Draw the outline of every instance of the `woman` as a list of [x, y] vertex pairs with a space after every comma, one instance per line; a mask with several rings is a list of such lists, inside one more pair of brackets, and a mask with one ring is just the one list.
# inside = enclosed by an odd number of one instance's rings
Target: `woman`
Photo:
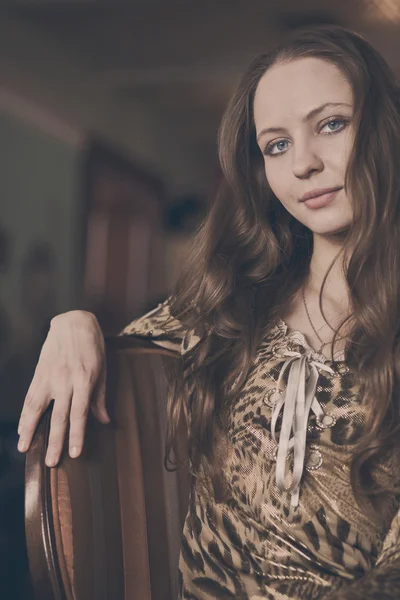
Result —
[[[181, 598], [315, 599], [400, 598], [399, 347], [400, 323], [400, 114], [398, 87], [386, 63], [363, 38], [338, 26], [323, 26], [299, 31], [279, 48], [254, 60], [225, 112], [219, 135], [219, 154], [225, 180], [193, 247], [191, 256], [172, 296], [153, 311], [129, 324], [120, 335], [149, 336], [155, 343], [173, 349], [182, 356], [170, 374], [168, 452], [171, 448], [180, 416], [186, 418], [190, 438], [190, 461], [195, 477], [183, 535], [180, 562]], [[94, 316], [75, 311], [54, 318], [20, 419], [21, 451], [29, 446], [37, 421], [51, 399], [55, 398], [47, 464], [57, 464], [69, 417], [70, 421], [70, 452], [74, 457], [81, 452], [90, 391], [97, 381], [92, 408], [99, 421], [108, 422], [104, 399], [104, 343]]]

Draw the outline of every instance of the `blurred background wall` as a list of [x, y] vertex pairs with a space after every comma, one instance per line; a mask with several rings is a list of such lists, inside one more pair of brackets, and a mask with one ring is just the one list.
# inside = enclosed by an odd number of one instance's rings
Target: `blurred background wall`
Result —
[[107, 335], [164, 299], [177, 277], [196, 228], [211, 202], [220, 177], [216, 153], [216, 134], [221, 115], [240, 75], [257, 52], [265, 52], [296, 27], [306, 24], [337, 23], [360, 32], [381, 51], [397, 74], [400, 67], [399, 36], [400, 0], [279, 0], [228, 0], [193, 2], [185, 0], [133, 0], [129, 2], [90, 0], [41, 0], [4, 2], [0, 4], [0, 516], [0, 590], [8, 600], [31, 597], [24, 545], [23, 520], [23, 457], [16, 452], [18, 418], [51, 318], [57, 313], [79, 308], [94, 311]]
[[28, 248], [38, 240], [45, 240], [50, 243], [57, 258], [58, 272], [57, 288], [60, 311], [67, 310], [74, 302], [73, 240], [77, 217], [77, 200], [79, 192], [80, 149], [69, 140], [54, 136], [32, 123], [17, 117], [3, 108], [0, 114], [0, 150], [1, 160], [0, 195], [2, 199], [1, 224], [10, 233], [10, 265], [2, 280], [2, 293], [3, 301], [10, 311], [14, 312], [20, 301], [20, 291], [17, 265], [21, 264]]

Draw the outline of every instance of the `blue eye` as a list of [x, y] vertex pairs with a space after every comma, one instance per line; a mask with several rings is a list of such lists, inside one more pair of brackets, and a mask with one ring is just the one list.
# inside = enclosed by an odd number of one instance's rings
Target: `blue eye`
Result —
[[[278, 148], [280, 144], [283, 144], [287, 142], [286, 140], [284, 140], [277, 142], [276, 145]], [[282, 150], [284, 150], [284, 148], [279, 148]]]
[[[287, 140], [278, 140], [278, 141], [268, 145], [264, 153], [264, 154], [272, 156], [276, 156], [283, 153], [283, 152], [274, 153], [272, 152], [273, 148], [277, 147], [279, 150], [278, 146], [282, 144], [287, 143]], [[282, 150], [284, 150], [284, 148], [279, 148]]]
[[[339, 123], [342, 121], [338, 119], [333, 119], [331, 120], [325, 124], [322, 128], [324, 128], [326, 126], [331, 124], [332, 123]], [[333, 130], [336, 131], [338, 130]]]
[[[348, 123], [348, 119], [336, 118], [331, 118], [325, 121], [320, 127], [319, 132], [327, 126], [333, 123], [342, 125], [338, 128], [332, 129], [323, 135], [329, 135], [337, 133], [341, 131], [346, 127]], [[277, 147], [279, 151], [279, 145], [287, 143], [288, 141], [284, 139], [268, 144], [263, 154], [273, 157], [278, 156], [284, 153], [286, 149], [280, 147], [281, 151], [273, 153], [273, 149]]]

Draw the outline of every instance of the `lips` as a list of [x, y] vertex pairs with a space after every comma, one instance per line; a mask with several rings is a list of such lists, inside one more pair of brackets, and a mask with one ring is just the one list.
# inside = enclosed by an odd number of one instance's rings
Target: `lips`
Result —
[[336, 187], [316, 189], [310, 192], [305, 193], [300, 199], [301, 202], [305, 202], [307, 200], [328, 194], [335, 191], [342, 189], [342, 186], [336, 186]]
[[341, 188], [340, 188], [333, 191], [320, 195], [307, 199], [302, 203], [309, 209], [319, 209], [324, 207], [328, 205], [335, 197], [338, 192]]

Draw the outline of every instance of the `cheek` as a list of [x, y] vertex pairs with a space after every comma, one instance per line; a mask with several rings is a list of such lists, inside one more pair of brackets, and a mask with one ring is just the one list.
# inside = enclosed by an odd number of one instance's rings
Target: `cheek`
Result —
[[342, 136], [338, 135], [335, 140], [334, 140], [336, 144], [332, 145], [331, 151], [328, 157], [326, 163], [329, 157], [334, 168], [342, 174], [344, 174], [350, 157], [353, 149], [354, 140], [353, 136], [353, 132], [346, 130]]
[[290, 200], [290, 189], [288, 184], [289, 182], [288, 177], [279, 166], [280, 165], [271, 165], [271, 161], [265, 161], [264, 168], [267, 181], [271, 189], [277, 198], [284, 204]]
[[341, 159], [340, 164], [342, 172], [344, 173], [347, 167], [351, 154], [352, 154], [354, 141], [352, 137], [348, 136], [345, 141], [344, 147], [343, 147], [341, 155]]

